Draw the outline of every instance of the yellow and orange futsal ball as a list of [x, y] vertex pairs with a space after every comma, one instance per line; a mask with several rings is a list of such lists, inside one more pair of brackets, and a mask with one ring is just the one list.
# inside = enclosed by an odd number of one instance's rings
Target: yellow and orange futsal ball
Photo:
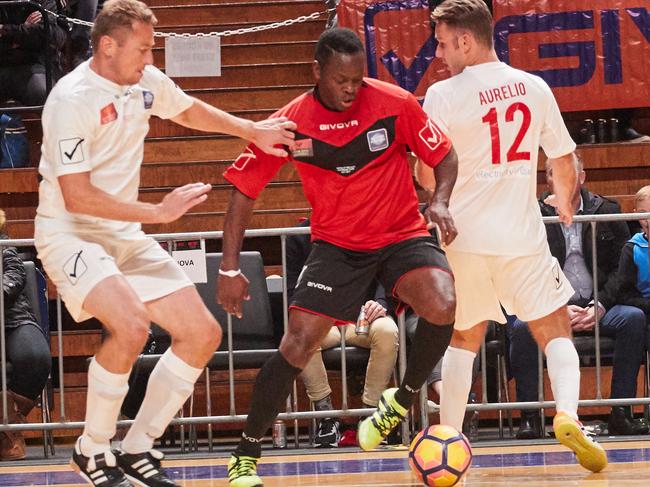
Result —
[[446, 425], [433, 425], [419, 432], [410, 444], [409, 453], [409, 463], [413, 472], [419, 477], [426, 486], [433, 487], [449, 487], [457, 484], [469, 468], [472, 458], [471, 446], [466, 436], [454, 428]]

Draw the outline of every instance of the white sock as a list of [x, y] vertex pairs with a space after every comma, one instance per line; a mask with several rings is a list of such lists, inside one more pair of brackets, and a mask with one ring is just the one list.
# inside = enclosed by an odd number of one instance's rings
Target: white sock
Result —
[[110, 441], [116, 433], [116, 423], [122, 403], [128, 391], [128, 380], [130, 373], [122, 374], [117, 374], [110, 372], [100, 365], [93, 356], [88, 371], [88, 385], [86, 407], [86, 423], [81, 437], [80, 448], [82, 454], [89, 457], [110, 450]]
[[471, 388], [473, 363], [476, 355], [476, 353], [463, 349], [456, 348], [449, 346], [443, 356], [441, 373], [442, 379], [442, 391], [440, 401], [440, 423], [444, 425], [449, 425], [461, 432], [469, 393]]
[[556, 402], [556, 408], [557, 412], [563, 412], [577, 420], [578, 418], [577, 412], [580, 388], [580, 381], [579, 358], [573, 342], [567, 338], [561, 337], [550, 340], [545, 349], [545, 353], [547, 362], [547, 367], [554, 398]]
[[152, 449], [154, 440], [162, 435], [165, 429], [193, 391], [194, 384], [203, 370], [189, 365], [173, 353], [171, 347], [162, 356], [156, 365], [149, 378], [145, 396], [134, 422], [122, 442], [121, 446], [124, 451], [131, 454], [146, 452]]

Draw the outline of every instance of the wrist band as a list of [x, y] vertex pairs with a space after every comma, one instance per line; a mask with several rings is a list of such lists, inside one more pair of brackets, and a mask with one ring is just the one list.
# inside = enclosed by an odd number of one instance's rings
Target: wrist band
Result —
[[230, 277], [235, 277], [241, 274], [242, 274], [241, 269], [224, 271], [220, 267], [218, 273], [223, 276]]

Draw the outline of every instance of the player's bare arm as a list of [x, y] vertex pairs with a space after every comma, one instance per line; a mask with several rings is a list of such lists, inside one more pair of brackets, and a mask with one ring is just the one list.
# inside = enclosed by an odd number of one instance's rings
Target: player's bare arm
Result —
[[429, 202], [429, 204], [425, 212], [425, 216], [429, 222], [438, 226], [442, 242], [446, 245], [450, 244], [454, 240], [458, 233], [452, 217], [448, 208], [450, 197], [456, 181], [458, 169], [458, 161], [456, 153], [452, 146], [449, 152], [441, 162], [433, 169], [435, 184], [435, 188]]
[[434, 192], [436, 184], [435, 177], [434, 173], [431, 167], [427, 165], [418, 158], [417, 157], [414, 169], [414, 175], [416, 180], [421, 187], [429, 191]]
[[90, 179], [90, 172], [84, 172], [60, 176], [58, 179], [67, 210], [72, 213], [80, 214], [113, 220], [146, 223], [167, 223], [178, 219], [193, 207], [207, 200], [207, 194], [211, 189], [210, 185], [202, 183], [193, 183], [177, 188], [166, 195], [160, 203], [156, 204], [137, 201], [133, 202], [125, 202], [102, 190], [93, 185]]
[[574, 209], [571, 203], [574, 189], [576, 186], [575, 155], [573, 152], [557, 158], [549, 159], [549, 165], [552, 170], [554, 181], [554, 193], [545, 199], [545, 203], [555, 207], [561, 222], [570, 225], [573, 219]]
[[285, 117], [273, 118], [255, 122], [234, 116], [195, 98], [193, 104], [187, 109], [172, 119], [175, 122], [186, 127], [202, 131], [226, 133], [242, 138], [254, 143], [263, 151], [269, 154], [280, 157], [286, 157], [288, 154], [286, 150], [278, 146], [293, 147], [294, 135], [292, 131], [296, 129], [296, 124]]
[[[224, 224], [223, 247], [223, 257], [220, 270], [226, 272], [239, 270], [239, 257], [245, 230], [251, 217], [255, 200], [245, 195], [236, 188], [232, 191]], [[217, 294], [217, 302], [222, 305], [225, 311], [238, 317], [242, 317], [241, 306], [243, 299], [250, 299], [248, 290], [249, 282], [245, 275], [241, 273], [234, 276], [228, 276], [220, 273], [218, 277]]]

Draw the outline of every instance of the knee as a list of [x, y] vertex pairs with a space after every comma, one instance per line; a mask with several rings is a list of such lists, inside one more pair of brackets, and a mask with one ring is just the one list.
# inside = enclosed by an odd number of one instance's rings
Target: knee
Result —
[[395, 322], [391, 318], [386, 317], [376, 319], [372, 324], [371, 331], [371, 348], [387, 353], [391, 353], [397, 349], [399, 340], [399, 331]]
[[135, 357], [140, 354], [148, 339], [149, 335], [150, 321], [146, 311], [143, 305], [135, 305], [129, 308], [128, 312], [120, 314], [111, 320], [109, 327], [111, 339], [115, 340], [119, 345], [119, 349], [130, 356]]
[[416, 311], [416, 312], [420, 317], [433, 324], [452, 324], [455, 320], [456, 300], [454, 292], [451, 292], [438, 294], [434, 300], [432, 300], [432, 304], [426, 307], [425, 309]]
[[221, 327], [215, 318], [210, 315], [200, 322], [199, 322], [194, 339], [198, 349], [205, 353], [211, 354], [220, 346], [222, 338], [222, 331]]
[[646, 316], [644, 312], [640, 309], [635, 307], [629, 306], [627, 312], [626, 320], [630, 325], [633, 329], [641, 334], [645, 332], [646, 326]]
[[313, 340], [311, 336], [300, 329], [293, 329], [288, 331], [283, 337], [279, 349], [281, 353], [291, 364], [300, 368], [304, 368], [309, 361], [320, 346], [320, 342]]

